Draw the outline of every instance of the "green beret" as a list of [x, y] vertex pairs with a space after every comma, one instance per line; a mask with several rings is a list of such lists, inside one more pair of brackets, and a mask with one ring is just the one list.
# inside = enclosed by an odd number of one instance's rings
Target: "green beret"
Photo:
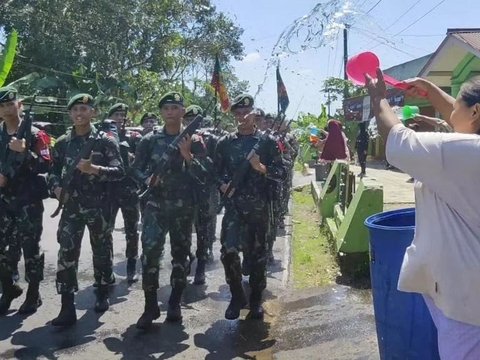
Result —
[[16, 100], [17, 96], [17, 91], [15, 88], [8, 86], [6, 87], [4, 87], [0, 88], [0, 103], [3, 103], [12, 101]]
[[254, 103], [253, 97], [251, 95], [245, 94], [240, 94], [233, 99], [231, 106], [231, 110], [235, 110], [237, 108], [244, 108], [253, 107]]
[[182, 95], [179, 92], [173, 91], [167, 93], [162, 96], [159, 102], [159, 108], [166, 104], [174, 104], [183, 106], [183, 99]]
[[94, 100], [92, 96], [88, 94], [84, 93], [80, 93], [71, 97], [67, 105], [67, 110], [69, 110], [76, 104], [84, 104], [93, 107], [94, 103]]
[[128, 112], [129, 106], [123, 103], [117, 103], [110, 107], [110, 108], [108, 111], [107, 117], [118, 111], [121, 111]]
[[158, 118], [156, 114], [152, 112], [148, 112], [144, 114], [141, 118], [141, 124], [143, 124], [143, 122], [147, 119], [157, 119], [158, 121]]
[[184, 117], [189, 117], [198, 115], [203, 113], [203, 109], [200, 106], [196, 105], [191, 105], [187, 107], [185, 111]]
[[269, 113], [265, 115], [265, 119], [268, 120], [273, 120], [271, 121], [275, 120], [275, 115], [274, 115], [270, 113]]

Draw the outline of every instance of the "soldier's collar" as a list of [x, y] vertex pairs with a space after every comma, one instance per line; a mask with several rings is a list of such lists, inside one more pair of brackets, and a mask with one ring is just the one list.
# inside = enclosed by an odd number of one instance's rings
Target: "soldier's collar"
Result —
[[[87, 136], [87, 138], [95, 137], [98, 132], [98, 131], [93, 124], [90, 124], [90, 131]], [[71, 134], [70, 136], [72, 139], [80, 136], [75, 133], [75, 127], [73, 126], [71, 130]]]

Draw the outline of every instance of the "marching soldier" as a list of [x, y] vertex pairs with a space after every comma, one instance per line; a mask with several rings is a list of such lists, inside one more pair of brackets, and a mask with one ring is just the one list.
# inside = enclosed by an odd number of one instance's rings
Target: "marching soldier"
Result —
[[172, 289], [168, 304], [167, 321], [178, 321], [182, 319], [180, 304], [182, 294], [187, 284], [187, 276], [190, 270], [189, 256], [191, 243], [191, 232], [193, 220], [195, 203], [193, 187], [196, 182], [205, 183], [207, 176], [207, 171], [203, 164], [204, 160], [203, 154], [192, 153], [195, 146], [191, 144], [200, 140], [194, 136], [182, 139], [179, 144], [179, 151], [173, 154], [168, 160], [168, 170], [159, 177], [152, 177], [152, 172], [170, 145], [182, 131], [182, 121], [185, 111], [183, 103], [183, 97], [177, 92], [169, 92], [160, 99], [159, 104], [161, 115], [165, 125], [157, 133], [152, 132], [146, 135], [140, 142], [138, 146], [133, 166], [134, 174], [138, 182], [153, 186], [152, 191], [147, 195], [143, 221], [142, 242], [143, 251], [142, 256], [143, 275], [142, 284], [145, 296], [145, 309], [136, 325], [139, 329], [148, 329], [154, 320], [161, 316], [157, 300], [157, 290], [159, 286], [159, 260], [164, 247], [166, 233], [170, 235], [172, 261], [171, 285]]
[[[62, 305], [59, 315], [51, 321], [53, 326], [68, 326], [74, 324], [77, 320], [73, 294], [78, 291], [77, 270], [82, 238], [86, 226], [89, 230], [93, 256], [94, 277], [98, 286], [96, 293], [95, 311], [104, 313], [108, 308], [108, 286], [116, 281], [112, 269], [113, 253], [111, 211], [109, 195], [109, 188], [112, 181], [118, 181], [124, 177], [124, 170], [117, 142], [102, 132], [96, 130], [91, 121], [95, 116], [94, 101], [92, 96], [87, 94], [79, 94], [72, 97], [67, 106], [73, 127], [58, 139], [53, 148], [53, 166], [49, 176], [49, 187], [63, 206], [57, 234], [57, 239], [60, 245], [58, 259], [56, 283], [57, 291], [62, 296]], [[92, 150], [85, 154], [85, 149]]]
[[111, 191], [116, 195], [111, 196], [112, 214], [112, 229], [114, 228], [115, 220], [119, 210], [121, 210], [124, 222], [125, 235], [126, 239], [126, 250], [125, 254], [127, 261], [126, 273], [128, 283], [132, 283], [138, 280], [136, 273], [136, 264], [138, 256], [138, 245], [139, 241], [138, 226], [140, 215], [140, 208], [138, 194], [138, 187], [132, 176], [130, 165], [133, 163], [134, 149], [137, 138], [131, 135], [127, 136], [125, 129], [125, 124], [127, 117], [128, 105], [121, 103], [117, 103], [110, 108], [107, 115], [108, 119], [112, 119], [116, 122], [120, 151], [125, 170], [125, 177], [120, 181], [113, 182]]
[[[48, 194], [44, 177], [38, 174], [47, 173], [50, 161], [49, 138], [46, 133], [34, 127], [25, 118], [21, 119], [22, 105], [17, 99], [17, 90], [10, 87], [2, 87], [0, 91], [0, 118], [4, 119], [0, 127], [0, 280], [3, 291], [0, 301], [0, 315], [6, 314], [13, 300], [21, 295], [23, 290], [11, 279], [17, 263], [19, 249], [22, 249], [25, 261], [25, 278], [29, 285], [25, 301], [17, 311], [22, 314], [34, 313], [42, 303], [39, 291], [39, 283], [43, 280], [44, 262], [44, 255], [40, 249], [40, 240], [42, 232], [43, 205], [42, 200], [46, 198]], [[24, 135], [30, 131], [32, 136]], [[19, 133], [23, 127], [24, 133]]]
[[[214, 232], [212, 237], [211, 227], [216, 225], [217, 207], [216, 199], [211, 192], [218, 192], [215, 183], [213, 176], [204, 184], [196, 184], [198, 205], [196, 211], [194, 223], [196, 228], [197, 244], [196, 256], [197, 258], [197, 265], [193, 284], [200, 285], [205, 283], [205, 271], [206, 263], [209, 257], [213, 257], [212, 248], [215, 234]], [[201, 139], [206, 148], [206, 153], [210, 161], [213, 157], [217, 140], [215, 136], [206, 129], [202, 128], [195, 133], [201, 137]], [[200, 106], [195, 105], [191, 105], [185, 109], [184, 124], [188, 125], [197, 115], [202, 114], [203, 110]], [[209, 162], [209, 173], [213, 174], [213, 163]], [[197, 149], [197, 153], [203, 149]]]
[[[221, 239], [221, 259], [225, 269], [226, 280], [229, 285], [232, 296], [230, 303], [225, 313], [226, 319], [234, 319], [238, 318], [240, 311], [246, 304], [246, 300], [242, 285], [242, 275], [239, 252], [248, 248], [248, 256], [251, 262], [249, 283], [251, 288], [250, 305], [250, 311], [247, 318], [256, 319], [263, 319], [262, 293], [266, 286], [267, 243], [266, 238], [271, 216], [268, 207], [267, 185], [269, 181], [282, 181], [286, 175], [286, 171], [281, 154], [275, 141], [267, 134], [261, 134], [255, 127], [255, 118], [252, 112], [253, 98], [249, 95], [239, 95], [232, 102], [231, 110], [238, 124], [237, 131], [222, 138], [218, 141], [215, 157], [215, 163], [219, 187], [225, 199], [225, 213], [222, 224]], [[248, 155], [258, 142], [257, 152], [247, 160]], [[239, 173], [239, 169], [246, 170], [243, 174]]]

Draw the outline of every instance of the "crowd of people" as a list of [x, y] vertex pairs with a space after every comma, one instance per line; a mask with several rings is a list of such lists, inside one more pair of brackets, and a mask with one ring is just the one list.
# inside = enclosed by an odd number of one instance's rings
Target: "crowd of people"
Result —
[[[23, 252], [28, 291], [18, 313], [34, 313], [42, 304], [40, 284], [44, 277], [44, 257], [40, 245], [44, 209], [42, 201], [51, 196], [60, 201], [56, 213], [61, 212], [57, 235], [59, 245], [56, 278], [56, 290], [61, 296], [61, 310], [51, 324], [60, 328], [76, 323], [75, 294], [78, 290], [77, 271], [82, 239], [86, 227], [89, 231], [93, 257], [93, 270], [96, 299], [94, 310], [102, 313], [109, 309], [108, 288], [116, 282], [113, 270], [113, 230], [118, 210], [122, 211], [126, 241], [127, 279], [130, 284], [139, 279], [136, 269], [141, 240], [142, 287], [144, 292], [145, 306], [136, 326], [145, 330], [160, 316], [157, 294], [159, 286], [159, 265], [167, 233], [170, 239], [172, 269], [170, 279], [171, 290], [166, 318], [170, 321], [181, 321], [181, 299], [193, 261], [197, 259], [193, 285], [206, 284], [205, 267], [214, 257], [213, 251], [217, 214], [222, 205], [225, 209], [220, 236], [221, 248], [220, 256], [231, 293], [231, 300], [224, 315], [228, 319], [238, 319], [240, 310], [249, 304], [249, 319], [263, 319], [262, 294], [266, 286], [266, 269], [268, 261], [273, 261], [273, 242], [287, 212], [293, 165], [299, 148], [288, 130], [288, 124], [282, 116], [274, 116], [254, 107], [254, 99], [248, 94], [239, 95], [232, 101], [231, 110], [238, 128], [230, 134], [222, 130], [195, 105], [185, 106], [182, 94], [174, 91], [164, 94], [159, 101], [160, 116], [148, 112], [141, 118], [142, 132], [126, 132], [125, 127], [129, 105], [122, 103], [112, 105], [103, 121], [93, 124], [96, 113], [93, 96], [81, 93], [72, 97], [66, 106], [73, 126], [51, 146], [47, 133], [28, 124], [16, 90], [11, 87], [0, 88], [0, 179], [0, 281], [3, 289], [0, 301], [0, 315], [5, 315], [14, 300], [24, 293], [18, 282], [18, 263]], [[251, 291], [250, 299], [246, 299], [242, 284], [242, 275], [249, 276]], [[192, 253], [192, 225], [196, 230], [196, 257]]]

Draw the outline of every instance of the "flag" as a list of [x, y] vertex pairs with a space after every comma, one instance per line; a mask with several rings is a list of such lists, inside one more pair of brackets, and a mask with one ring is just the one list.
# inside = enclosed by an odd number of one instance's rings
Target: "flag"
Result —
[[276, 70], [277, 92], [277, 96], [279, 108], [280, 113], [285, 113], [286, 110], [289, 104], [289, 100], [286, 88], [281, 77], [279, 68], [278, 65]]
[[224, 83], [222, 78], [220, 64], [218, 54], [215, 59], [215, 63], [214, 70], [211, 83], [212, 87], [215, 89], [215, 93], [218, 97], [220, 101], [221, 108], [223, 112], [227, 112], [230, 107], [230, 103], [227, 91]]

